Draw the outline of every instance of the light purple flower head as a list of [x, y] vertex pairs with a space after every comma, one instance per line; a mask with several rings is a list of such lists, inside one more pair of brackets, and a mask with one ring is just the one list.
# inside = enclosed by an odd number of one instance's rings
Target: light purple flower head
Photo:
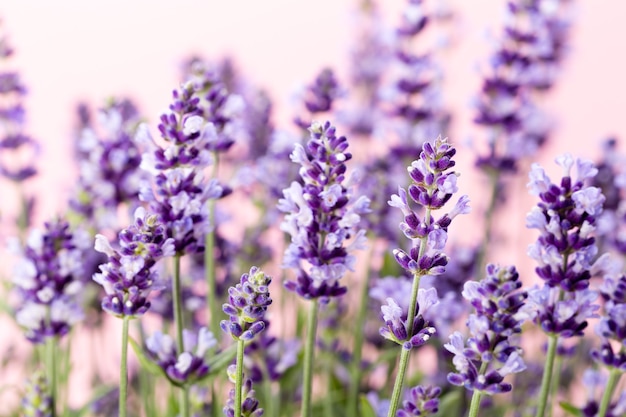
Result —
[[359, 227], [360, 216], [370, 210], [366, 199], [354, 200], [346, 185], [346, 164], [353, 156], [347, 152], [348, 144], [346, 137], [337, 137], [334, 127], [328, 122], [322, 123], [314, 122], [309, 129], [311, 137], [305, 148], [297, 144], [291, 156], [292, 160], [302, 165], [299, 172], [304, 184], [293, 182], [290, 187], [283, 191], [284, 198], [279, 200], [278, 208], [287, 214], [280, 228], [291, 236], [291, 242], [285, 253], [283, 265], [298, 271], [297, 280], [286, 282], [286, 288], [307, 299], [314, 298], [340, 296], [346, 292], [346, 288], [339, 285], [339, 281], [349, 270], [353, 270], [355, 259], [352, 251], [365, 247], [365, 233]]

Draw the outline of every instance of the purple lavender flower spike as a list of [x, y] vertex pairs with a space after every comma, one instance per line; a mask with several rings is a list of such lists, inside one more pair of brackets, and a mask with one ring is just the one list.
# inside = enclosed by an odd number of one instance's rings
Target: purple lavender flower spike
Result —
[[364, 199], [353, 200], [347, 188], [345, 175], [346, 171], [346, 162], [352, 158], [351, 154], [346, 152], [348, 145], [346, 137], [337, 137], [333, 126], [329, 122], [323, 123], [314, 122], [309, 129], [311, 137], [305, 148], [297, 143], [290, 158], [301, 165], [300, 172], [304, 185], [294, 182], [283, 192], [284, 198], [279, 200], [278, 208], [287, 214], [280, 228], [291, 236], [291, 242], [285, 253], [283, 265], [298, 270], [297, 280], [285, 282], [286, 288], [307, 299], [340, 296], [346, 292], [346, 288], [339, 285], [339, 281], [347, 271], [353, 269], [355, 259], [351, 252], [363, 248], [365, 241], [365, 231], [358, 228], [361, 216], [369, 210], [368, 200]]
[[[252, 380], [247, 378], [242, 387], [242, 416], [247, 417], [261, 417], [265, 413], [263, 409], [259, 407], [259, 402], [255, 397], [255, 392], [252, 386]], [[227, 402], [223, 409], [223, 412], [226, 417], [235, 417], [234, 405], [235, 399], [235, 389], [231, 389], [229, 393], [229, 397]]]
[[437, 413], [439, 408], [439, 396], [441, 392], [440, 388], [436, 386], [423, 386], [419, 385], [411, 388], [408, 391], [408, 398], [403, 403], [403, 408], [397, 411], [397, 417], [424, 417], [433, 415]]
[[196, 334], [184, 329], [183, 332], [184, 352], [177, 352], [175, 342], [169, 335], [157, 332], [150, 336], [146, 341], [146, 348], [149, 355], [163, 370], [172, 384], [180, 386], [190, 385], [201, 379], [209, 373], [210, 369], [205, 360], [205, 355], [207, 351], [215, 346], [217, 342], [213, 334], [202, 326]]
[[[412, 321], [413, 326], [409, 335], [408, 322], [409, 306], [407, 305], [402, 308], [393, 298], [389, 297], [385, 300], [387, 305], [381, 305], [382, 318], [385, 326], [381, 327], [379, 331], [384, 338], [392, 341], [403, 346], [403, 348], [409, 350], [420, 346], [427, 342], [436, 332], [435, 328], [431, 326], [427, 318], [429, 309], [434, 306], [439, 302], [436, 291], [433, 287], [427, 290], [421, 289], [418, 290], [417, 304], [415, 311], [415, 316]], [[406, 299], [406, 293], [404, 293], [400, 300]], [[408, 289], [410, 294], [410, 286]]]
[[170, 113], [162, 114], [159, 130], [167, 145], [164, 149], [156, 144], [145, 127], [141, 127], [138, 134], [152, 151], [143, 155], [142, 165], [155, 174], [155, 191], [145, 185], [140, 195], [142, 199], [149, 202], [153, 211], [158, 214], [166, 227], [168, 236], [174, 239], [177, 254], [203, 252], [205, 234], [210, 230], [208, 200], [222, 197], [229, 192], [215, 180], [205, 183], [203, 177], [203, 171], [212, 161], [211, 152], [216, 151], [216, 143], [222, 143], [224, 139], [218, 125], [206, 118], [209, 111], [205, 107], [209, 105], [203, 101], [201, 87], [189, 82], [173, 93], [174, 101], [170, 106]]
[[153, 268], [160, 259], [175, 255], [175, 244], [173, 239], [167, 237], [167, 229], [156, 214], [149, 214], [141, 207], [135, 211], [135, 220], [133, 224], [119, 233], [119, 247], [114, 249], [103, 235], [96, 235], [95, 244], [95, 250], [108, 256], [108, 262], [100, 266], [100, 272], [93, 275], [93, 280], [104, 287], [106, 295], [102, 302], [102, 306], [105, 311], [118, 317], [137, 317], [143, 315], [150, 308], [149, 294], [154, 288], [158, 277]]
[[82, 262], [83, 254], [90, 245], [88, 234], [78, 230], [71, 230], [68, 222], [61, 218], [45, 223], [45, 231], [33, 230], [30, 235], [23, 250], [22, 258], [16, 266], [13, 276], [13, 281], [21, 298], [22, 304], [17, 308], [16, 315], [17, 322], [25, 329], [27, 338], [34, 343], [43, 343], [47, 338], [66, 335], [71, 326], [83, 318], [83, 313], [78, 297], [83, 287], [82, 275], [85, 271]]
[[447, 229], [456, 215], [469, 212], [468, 198], [464, 195], [458, 200], [453, 210], [437, 219], [431, 214], [421, 219], [419, 215], [410, 208], [407, 198], [431, 211], [441, 209], [457, 191], [456, 180], [457, 172], [448, 172], [456, 163], [451, 159], [457, 151], [448, 144], [447, 140], [438, 137], [432, 144], [428, 142], [424, 143], [419, 159], [413, 162], [407, 169], [413, 182], [406, 190], [400, 187], [397, 195], [392, 195], [388, 204], [401, 210], [404, 216], [404, 221], [400, 224], [400, 228], [403, 232], [413, 243], [411, 250], [407, 252], [401, 249], [394, 249], [393, 254], [400, 266], [412, 275], [437, 275], [443, 273], [448, 260], [442, 250], [447, 240]]
[[[600, 394], [606, 387], [606, 376], [599, 371], [590, 369], [586, 369], [583, 374], [582, 381], [587, 393], [586, 403], [580, 408], [581, 416], [586, 417], [597, 417], [600, 410], [600, 403], [597, 399]], [[624, 415], [626, 412], [626, 392], [622, 392], [616, 401], [608, 405], [605, 416], [608, 417], [618, 417]]]
[[600, 288], [600, 292], [604, 301], [604, 313], [601, 317], [596, 329], [596, 333], [602, 338], [601, 346], [597, 349], [592, 349], [591, 356], [594, 360], [610, 369], [618, 369], [624, 373], [626, 370], [626, 276], [622, 274], [617, 276], [606, 275]]
[[[530, 289], [528, 304], [522, 309], [522, 313], [541, 327], [545, 332], [566, 338], [581, 335], [589, 317], [597, 317], [596, 310], [600, 307], [593, 303], [598, 296], [595, 292], [588, 289], [592, 271], [597, 255], [597, 248], [594, 235], [597, 217], [601, 214], [604, 197], [598, 188], [586, 185], [598, 172], [589, 161], [574, 160], [570, 155], [566, 154], [557, 158], [557, 163], [563, 168], [563, 176], [559, 185], [553, 184], [540, 166], [535, 163], [531, 169], [529, 187], [531, 194], [538, 195], [541, 201], [527, 216], [527, 227], [539, 229], [540, 233], [538, 240], [528, 248], [528, 255], [538, 262], [537, 274], [545, 283], [545, 287]], [[573, 178], [571, 171], [575, 165], [577, 173]], [[603, 257], [599, 257], [598, 262], [602, 262]]]
[[229, 334], [236, 340], [242, 340], [248, 342], [252, 340], [261, 332], [265, 329], [266, 325], [264, 318], [268, 307], [272, 302], [269, 292], [269, 286], [271, 279], [262, 271], [256, 267], [252, 267], [248, 273], [242, 275], [240, 282], [236, 286], [228, 288], [229, 302], [223, 305], [223, 311], [229, 316], [229, 320], [222, 320], [220, 324], [223, 331]]
[[481, 282], [471, 281], [465, 283], [463, 297], [475, 308], [475, 313], [469, 316], [467, 323], [471, 336], [465, 341], [460, 332], [453, 333], [448, 344], [444, 345], [446, 349], [455, 355], [453, 361], [456, 371], [448, 375], [448, 381], [453, 384], [463, 386], [470, 390], [492, 394], [511, 391], [511, 384], [503, 382], [505, 376], [511, 373], [517, 373], [526, 369], [516, 337], [520, 334], [522, 322], [519, 313], [527, 297], [527, 292], [519, 290], [522, 284], [514, 267], [503, 268], [490, 264], [487, 268], [487, 276]]
[[118, 229], [117, 218], [115, 214], [119, 205], [126, 203], [132, 212], [139, 204], [140, 184], [147, 181], [147, 173], [139, 169], [141, 161], [141, 151], [133, 138], [140, 120], [138, 112], [134, 104], [129, 99], [114, 99], [98, 112], [98, 125], [93, 124], [86, 105], [82, 105], [79, 109], [81, 119], [76, 146], [80, 175], [77, 189], [70, 202], [72, 209], [94, 223], [93, 227], [98, 231], [107, 228]]
[[308, 129], [310, 125], [308, 121], [316, 117], [321, 113], [325, 113], [332, 110], [334, 101], [342, 95], [342, 91], [335, 76], [334, 71], [330, 68], [323, 68], [316, 77], [312, 84], [306, 88], [303, 99], [303, 103], [307, 113], [306, 117], [296, 117], [294, 121], [297, 125], [303, 129]]

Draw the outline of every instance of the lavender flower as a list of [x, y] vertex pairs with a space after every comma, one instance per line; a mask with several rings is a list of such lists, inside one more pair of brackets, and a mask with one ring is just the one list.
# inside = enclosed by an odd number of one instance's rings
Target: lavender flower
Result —
[[605, 276], [604, 281], [600, 289], [601, 294], [605, 302], [604, 308], [606, 313], [601, 317], [596, 329], [596, 333], [603, 339], [599, 349], [592, 349], [591, 354], [592, 358], [597, 362], [611, 369], [615, 368], [621, 370], [622, 372], [626, 371], [626, 275], [621, 275], [617, 277]]
[[[606, 388], [606, 382], [607, 378], [601, 372], [590, 369], [586, 369], [583, 374], [582, 379], [583, 384], [587, 392], [587, 399], [585, 404], [580, 408], [581, 416], [586, 417], [597, 417], [600, 409], [600, 405], [597, 399], [597, 394]], [[618, 417], [624, 415], [626, 412], [626, 392], [622, 392], [617, 400], [613, 403], [609, 405], [605, 415], [607, 417]]]
[[103, 235], [96, 235], [95, 246], [96, 250], [105, 254], [109, 257], [109, 262], [100, 266], [100, 273], [94, 274], [93, 280], [104, 287], [106, 295], [102, 301], [102, 308], [109, 313], [119, 317], [137, 317], [143, 315], [150, 307], [149, 295], [152, 290], [157, 279], [157, 275], [153, 268], [158, 261], [164, 257], [173, 256], [175, 250], [174, 239], [167, 237], [167, 230], [157, 214], [149, 214], [141, 207], [135, 211], [135, 219], [133, 224], [119, 233], [119, 248], [114, 249]]
[[441, 392], [440, 388], [436, 386], [426, 386], [426, 387], [419, 385], [408, 390], [408, 398], [403, 403], [403, 409], [398, 410], [397, 417], [423, 417], [433, 415], [437, 413], [439, 408], [439, 400], [438, 398]]
[[25, 329], [27, 338], [34, 343], [41, 343], [50, 337], [63, 336], [69, 331], [71, 326], [83, 318], [83, 312], [80, 306], [78, 296], [83, 288], [82, 275], [84, 271], [82, 262], [83, 254], [89, 245], [89, 238], [87, 234], [79, 230], [72, 231], [67, 221], [59, 218], [45, 223], [45, 231], [33, 230], [30, 235], [23, 250], [22, 258], [16, 266], [13, 276], [13, 282], [16, 286], [22, 302], [16, 313], [17, 322]]
[[222, 197], [227, 191], [214, 179], [205, 185], [203, 178], [203, 171], [211, 162], [211, 152], [228, 142], [214, 123], [205, 118], [208, 110], [200, 106], [205, 102], [201, 101], [202, 85], [195, 85], [190, 82], [173, 92], [174, 103], [170, 105], [170, 113], [162, 115], [159, 130], [168, 145], [162, 149], [153, 141], [145, 128], [140, 132], [144, 140], [153, 151], [144, 155], [142, 164], [155, 174], [156, 191], [145, 186], [140, 197], [151, 204], [152, 210], [158, 214], [167, 228], [167, 236], [174, 239], [176, 254], [202, 252], [204, 247], [204, 238], [210, 228], [208, 200]]
[[450, 337], [450, 342], [444, 347], [454, 354], [453, 362], [458, 372], [448, 374], [448, 381], [455, 385], [464, 386], [470, 390], [492, 394], [511, 391], [512, 385], [502, 381], [506, 375], [523, 371], [526, 367], [521, 356], [522, 350], [517, 344], [515, 336], [521, 333], [522, 321], [518, 313], [528, 295], [525, 291], [516, 291], [523, 286], [514, 267], [501, 268], [492, 264], [487, 266], [487, 275], [481, 282], [471, 281], [465, 283], [463, 296], [474, 308], [476, 313], [469, 316], [467, 323], [470, 333], [469, 339], [465, 342], [460, 332], [453, 333]]
[[[241, 416], [246, 417], [259, 417], [263, 415], [264, 411], [262, 408], [259, 408], [259, 403], [255, 396], [255, 392], [252, 386], [252, 380], [248, 379], [243, 383], [242, 396], [243, 400], [241, 408]], [[223, 409], [223, 412], [226, 417], [235, 417], [234, 405], [235, 399], [235, 389], [231, 389], [229, 393], [229, 397], [227, 402]]]
[[159, 366], [165, 373], [167, 377], [174, 385], [181, 386], [185, 386], [190, 385], [200, 380], [209, 373], [210, 369], [205, 360], [206, 351], [216, 346], [217, 342], [213, 334], [205, 328], [201, 327], [197, 335], [185, 329], [183, 331], [183, 340], [184, 352], [177, 352], [175, 341], [169, 335], [157, 332], [150, 336], [146, 341], [146, 347], [149, 355]]
[[[138, 199], [141, 183], [147, 180], [145, 172], [139, 169], [141, 161], [140, 149], [133, 139], [140, 119], [136, 108], [132, 102], [126, 99], [113, 99], [97, 114], [102, 133], [90, 122], [91, 118], [84, 113], [77, 142], [77, 153], [80, 158], [79, 163], [80, 176], [75, 196], [70, 200], [70, 205], [77, 213], [94, 222], [93, 226], [98, 230], [106, 228], [117, 228], [117, 218], [116, 214], [118, 206], [124, 203], [128, 204], [132, 211], [140, 204]], [[83, 113], [88, 111], [85, 105], [79, 110]]]
[[[428, 310], [439, 302], [436, 290], [433, 288], [426, 290], [422, 289], [418, 290], [417, 301], [417, 305], [415, 309], [415, 316], [411, 319], [412, 328], [408, 330], [408, 315], [409, 313], [408, 304], [406, 310], [400, 307], [392, 297], [386, 299], [387, 304], [381, 306], [382, 318], [386, 326], [380, 328], [379, 333], [385, 338], [403, 346], [404, 349], [409, 350], [420, 346], [427, 342], [435, 332], [435, 328], [430, 325], [427, 319]], [[401, 298], [406, 298], [406, 294]]]
[[448, 259], [442, 251], [447, 241], [447, 230], [451, 222], [457, 215], [469, 212], [468, 196], [461, 196], [451, 211], [437, 219], [431, 214], [431, 210], [436, 210], [442, 208], [458, 190], [456, 183], [457, 172], [446, 172], [456, 164], [452, 159], [457, 151], [448, 144], [447, 140], [439, 137], [432, 143], [424, 143], [420, 158], [412, 163], [407, 169], [413, 181], [408, 190], [408, 194], [413, 202], [426, 208], [429, 214], [420, 220], [419, 215], [410, 207], [407, 197], [407, 191], [399, 186], [397, 194], [392, 195], [389, 205], [400, 209], [405, 216], [400, 228], [407, 238], [413, 242], [413, 246], [409, 253], [399, 249], [394, 249], [393, 253], [399, 265], [413, 276], [438, 275], [444, 272]]
[[21, 405], [21, 411], [20, 415], [24, 417], [53, 417], [53, 400], [50, 394], [47, 380], [46, 379], [42, 372], [38, 371], [32, 375], [27, 384]]
[[[595, 312], [598, 308], [593, 302], [598, 294], [588, 289], [592, 265], [597, 253], [597, 249], [593, 235], [597, 217], [601, 214], [604, 197], [598, 188], [584, 185], [597, 173], [591, 162], [573, 159], [569, 154], [557, 158], [557, 163], [563, 168], [564, 174], [560, 186], [553, 184], [539, 165], [534, 164], [531, 170], [529, 186], [531, 193], [540, 197], [541, 201], [527, 216], [526, 227], [539, 229], [541, 234], [536, 243], [529, 246], [528, 255], [538, 262], [537, 273], [545, 282], [544, 288], [534, 288], [529, 293], [529, 302], [523, 311], [547, 332], [565, 337], [580, 335], [587, 325], [586, 318], [596, 317]], [[577, 177], [573, 180], [569, 173], [575, 164], [577, 169]]]
[[[291, 236], [291, 242], [285, 253], [284, 266], [296, 269], [298, 273], [297, 280], [285, 282], [286, 288], [307, 299], [338, 296], [346, 293], [346, 288], [339, 285], [339, 281], [347, 271], [353, 269], [355, 259], [351, 252], [363, 247], [365, 241], [364, 230], [357, 229], [362, 215], [368, 211], [369, 201], [363, 197], [353, 200], [347, 189], [348, 185], [345, 180], [346, 163], [353, 155], [345, 152], [348, 146], [347, 138], [336, 136], [334, 127], [328, 122], [323, 124], [315, 122], [310, 126], [311, 138], [305, 148], [297, 144], [291, 156], [292, 160], [301, 165], [300, 172], [304, 185], [294, 182], [283, 192], [284, 198], [279, 201], [278, 208], [287, 214], [280, 228]], [[346, 245], [347, 239], [353, 239], [351, 244]], [[309, 266], [308, 271], [304, 270], [307, 263]]]
[[228, 321], [223, 319], [219, 324], [224, 332], [229, 334], [236, 340], [250, 341], [259, 333], [265, 329], [265, 323], [264, 319], [265, 313], [272, 300], [269, 295], [269, 285], [272, 279], [265, 275], [264, 272], [253, 266], [248, 273], [242, 275], [240, 282], [236, 286], [229, 289], [229, 303], [223, 304], [223, 311], [230, 316]]
[[325, 113], [332, 110], [334, 101], [342, 95], [342, 92], [332, 69], [330, 68], [324, 68], [319, 73], [311, 85], [306, 87], [302, 98], [304, 106], [308, 114], [304, 117], [296, 117], [294, 121], [301, 129], [306, 129], [310, 126], [308, 121], [318, 116], [319, 113]]

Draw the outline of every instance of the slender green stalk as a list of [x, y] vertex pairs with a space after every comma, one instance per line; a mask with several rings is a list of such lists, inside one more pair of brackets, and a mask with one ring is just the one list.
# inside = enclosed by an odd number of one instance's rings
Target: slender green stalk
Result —
[[235, 393], [234, 416], [241, 416], [242, 410], [242, 398], [243, 376], [243, 366], [244, 356], [245, 342], [242, 340], [238, 340], [237, 345], [236, 372], [235, 389]]
[[[560, 387], [561, 373], [563, 360], [562, 356], [557, 354], [555, 358], [554, 373], [552, 379], [551, 387], [551, 391], [553, 395], [557, 395], [559, 391]], [[548, 417], [552, 417], [553, 410], [551, 406], [547, 411]], [[557, 346], [558, 347], [558, 342]]]
[[597, 417], [605, 417], [609, 407], [611, 399], [622, 373], [623, 372], [616, 368], [612, 368], [609, 374], [609, 378], [607, 382], [607, 385], [602, 398], [598, 414]]
[[[176, 332], [176, 336], [177, 351], [179, 355], [184, 352], [183, 331], [184, 325], [183, 321], [182, 302], [182, 296], [180, 270], [180, 255], [175, 255], [174, 260], [174, 266], [172, 288], [172, 296], [173, 300]], [[190, 417], [190, 406], [188, 389], [186, 386], [181, 388], [180, 403], [180, 411], [182, 417]]]
[[[367, 274], [362, 288], [358, 313], [356, 318], [355, 331], [353, 346], [353, 354], [351, 370], [351, 382], [348, 403], [349, 411], [348, 416], [355, 417], [359, 417], [359, 410], [358, 406], [359, 396], [358, 398], [361, 379], [361, 369], [362, 349], [364, 338], [364, 332], [365, 322], [367, 314], [369, 286], [372, 273], [371, 268]], [[373, 250], [373, 244], [368, 258], [371, 259]]]
[[318, 315], [318, 303], [317, 298], [311, 301], [308, 322], [307, 336], [304, 354], [303, 386], [301, 412], [301, 417], [311, 417], [311, 412], [312, 380], [313, 361], [315, 346]]
[[[398, 408], [400, 404], [403, 385], [408, 364], [411, 350], [402, 348], [398, 368], [398, 372], [396, 376], [389, 409], [388, 417], [395, 417]], [[420, 275], [415, 275], [413, 281], [411, 296], [409, 304], [409, 310], [407, 318], [407, 327], [408, 339], [412, 338], [413, 321], [414, 321], [418, 290], [421, 277]], [[420, 249], [420, 253], [419, 257], [423, 256], [423, 251], [425, 247], [425, 242], [422, 242]]]
[[119, 417], [126, 417], [127, 413], [128, 382], [128, 369], [127, 365], [128, 347], [129, 323], [130, 318], [127, 316], [123, 316], [122, 339], [122, 348], [120, 372], [120, 382], [119, 405]]
[[57, 365], [57, 347], [58, 339], [55, 337], [49, 337], [46, 342], [46, 359], [47, 375], [50, 386], [50, 392], [52, 400], [51, 410], [52, 412], [52, 417], [56, 417], [58, 415], [57, 411], [58, 401], [58, 386], [57, 382], [58, 378]]
[[554, 335], [549, 335], [549, 339], [548, 348], [542, 381], [538, 407], [537, 405], [536, 417], [544, 417], [548, 398], [550, 393], [551, 381], [556, 353], [557, 343], [558, 336]]
[[498, 197], [499, 172], [495, 171], [489, 173], [491, 193], [489, 205], [486, 210], [484, 220], [485, 218], [484, 232], [483, 239], [476, 258], [476, 262], [475, 277], [479, 277], [485, 269], [488, 250], [492, 235], [493, 225], [493, 219]]

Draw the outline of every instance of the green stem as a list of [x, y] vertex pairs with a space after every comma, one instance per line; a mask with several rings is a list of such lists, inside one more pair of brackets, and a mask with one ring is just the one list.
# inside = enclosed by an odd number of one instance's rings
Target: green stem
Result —
[[608, 410], [613, 393], [621, 376], [621, 371], [616, 368], [612, 368], [609, 374], [609, 378], [607, 382], [607, 385], [602, 398], [599, 411], [597, 417], [605, 417]]
[[244, 353], [245, 345], [243, 340], [238, 340], [237, 345], [236, 373], [235, 388], [235, 393], [234, 416], [241, 416], [242, 410], [242, 398], [243, 376], [243, 369]]
[[485, 213], [485, 218], [484, 233], [480, 248], [476, 258], [476, 262], [475, 279], [481, 275], [485, 269], [488, 250], [493, 228], [493, 217], [497, 203], [498, 193], [499, 173], [496, 171], [489, 173], [489, 177], [491, 189], [491, 195], [489, 205]]
[[539, 403], [537, 408], [536, 417], [544, 417], [546, 407], [551, 385], [551, 381], [556, 353], [557, 343], [558, 336], [554, 335], [549, 335], [549, 339], [548, 348], [540, 392]]
[[126, 417], [127, 413], [128, 382], [128, 369], [127, 365], [128, 347], [129, 323], [130, 318], [127, 316], [123, 316], [122, 339], [122, 348], [120, 372], [120, 382], [119, 405], [119, 417]]
[[317, 298], [311, 301], [308, 321], [307, 336], [304, 354], [303, 385], [301, 413], [301, 417], [311, 417], [311, 407], [313, 359], [315, 347], [318, 313], [318, 303]]
[[49, 337], [46, 342], [46, 359], [47, 375], [50, 386], [50, 392], [52, 399], [51, 412], [52, 410], [52, 417], [57, 417], [58, 396], [57, 373], [57, 360], [56, 349], [58, 341], [57, 337]]
[[[179, 355], [185, 351], [184, 348], [183, 331], [184, 327], [182, 305], [182, 296], [180, 270], [180, 255], [175, 255], [174, 260], [174, 268], [172, 282], [172, 293], [176, 331], [176, 339], [177, 351]], [[190, 408], [188, 388], [185, 386], [181, 387], [180, 402], [181, 417], [189, 417], [190, 413]]]
[[[371, 279], [372, 272], [370, 268], [367, 274], [362, 288], [359, 309], [356, 319], [351, 372], [351, 383], [349, 395], [349, 404], [348, 402], [349, 411], [348, 415], [352, 417], [358, 417], [359, 413], [358, 400], [361, 377], [361, 369], [362, 349], [364, 338], [364, 330], [368, 307], [369, 284]], [[373, 251], [373, 248], [370, 252], [370, 259]]]
[[[406, 372], [408, 365], [411, 350], [402, 348], [398, 368], [398, 372], [396, 376], [389, 409], [388, 417], [395, 417], [398, 408], [400, 404], [403, 385]], [[417, 297], [421, 276], [416, 274], [414, 276], [407, 320], [407, 341], [412, 337], [412, 331], [417, 301]], [[419, 258], [422, 256], [425, 249], [425, 242], [421, 242]]]
[[[563, 357], [557, 354], [555, 358], [554, 371], [551, 386], [551, 391], [553, 395], [557, 395], [559, 391], [560, 387], [561, 372], [563, 360]], [[553, 411], [551, 406], [547, 411], [548, 417], [552, 417]], [[557, 339], [557, 351], [558, 349], [558, 337]]]
[[[205, 235], [205, 251], [204, 256], [205, 272], [207, 287], [206, 299], [208, 312], [210, 316], [209, 323], [209, 327], [214, 335], [219, 335], [221, 331], [219, 324], [218, 318], [221, 312], [220, 306], [217, 303], [216, 291], [217, 287], [216, 276], [216, 269], [214, 256], [215, 246], [215, 232], [216, 228], [215, 221], [215, 200], [212, 199], [208, 201], [209, 220], [211, 231]], [[213, 152], [214, 164], [210, 178], [216, 178], [218, 173], [218, 165], [219, 161], [217, 152]]]

